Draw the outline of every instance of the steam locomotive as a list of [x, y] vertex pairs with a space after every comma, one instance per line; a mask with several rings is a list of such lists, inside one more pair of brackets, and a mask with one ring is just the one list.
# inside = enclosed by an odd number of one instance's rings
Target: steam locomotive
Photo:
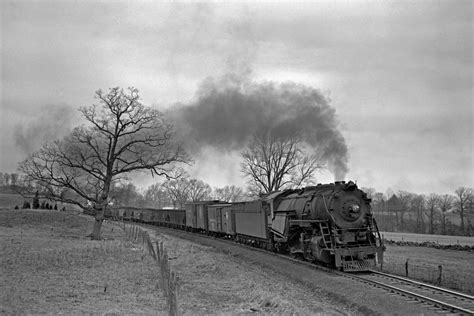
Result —
[[370, 200], [364, 192], [357, 188], [356, 183], [340, 181], [335, 183], [313, 186], [300, 189], [294, 189], [272, 192], [254, 201], [231, 203], [219, 201], [203, 201], [186, 204], [185, 210], [124, 208], [112, 208], [107, 210], [106, 216], [122, 220], [127, 220], [167, 226], [229, 238], [242, 243], [246, 243], [279, 252], [288, 253], [293, 256], [320, 263], [342, 271], [361, 271], [370, 269], [383, 261], [384, 246], [370, 208]]

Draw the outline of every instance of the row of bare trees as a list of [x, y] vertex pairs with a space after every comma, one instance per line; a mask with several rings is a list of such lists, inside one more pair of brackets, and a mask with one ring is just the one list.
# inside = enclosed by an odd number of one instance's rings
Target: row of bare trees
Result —
[[403, 191], [399, 191], [388, 196], [369, 188], [363, 188], [373, 200], [373, 210], [382, 230], [437, 234], [466, 235], [470, 236], [474, 235], [474, 189], [465, 187], [460, 187], [451, 194], [436, 194], [422, 195]]
[[177, 179], [170, 179], [161, 183], [158, 182], [150, 186], [141, 193], [132, 182], [114, 184], [110, 193], [110, 200], [112, 205], [121, 206], [129, 206], [159, 208], [169, 207], [178, 208], [183, 208], [186, 202], [208, 200], [218, 200], [230, 202], [236, 202], [241, 201], [248, 197], [242, 188], [233, 185], [220, 188], [213, 188], [208, 184], [201, 180], [192, 178], [188, 175], [184, 175]]
[[9, 173], [5, 172], [5, 173], [0, 172], [0, 190], [6, 191], [10, 191], [14, 189], [18, 186], [22, 187], [26, 187], [33, 186], [33, 182], [31, 180], [27, 175], [18, 173]]

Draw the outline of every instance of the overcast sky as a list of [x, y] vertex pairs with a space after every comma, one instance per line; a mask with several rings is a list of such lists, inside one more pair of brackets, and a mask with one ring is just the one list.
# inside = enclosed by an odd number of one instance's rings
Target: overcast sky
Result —
[[[139, 88], [144, 103], [162, 109], [172, 107], [176, 102], [191, 103], [199, 86], [208, 77], [219, 78], [225, 74], [243, 72], [253, 81], [295, 82], [317, 89], [331, 99], [349, 150], [349, 171], [345, 179], [357, 181], [360, 186], [373, 187], [383, 192], [388, 188], [423, 193], [450, 193], [460, 186], [474, 186], [473, 143], [472, 65], [473, 10], [471, 1], [322, 1], [302, 3], [173, 3], [122, 1], [1, 1], [1, 67], [0, 172], [14, 172], [19, 161], [46, 139], [58, 137], [80, 122], [76, 108], [94, 103], [94, 91], [116, 86]], [[214, 185], [243, 184], [235, 154], [220, 155], [214, 152], [211, 159], [198, 161], [191, 173]], [[332, 175], [327, 172], [317, 176], [320, 182], [334, 181]], [[153, 180], [142, 180], [143, 186]]]

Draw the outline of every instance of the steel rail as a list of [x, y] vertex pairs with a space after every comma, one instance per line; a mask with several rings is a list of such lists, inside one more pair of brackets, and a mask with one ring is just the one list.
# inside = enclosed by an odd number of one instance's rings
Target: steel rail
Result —
[[369, 270], [369, 272], [380, 275], [403, 281], [409, 283], [417, 285], [426, 288], [428, 288], [442, 292], [458, 297], [474, 301], [474, 296], [444, 288], [421, 282], [410, 279], [403, 277], [389, 274], [374, 270]]
[[[364, 283], [372, 284], [389, 290], [404, 295], [410, 296], [418, 300], [419, 299], [434, 305], [435, 306], [440, 308], [449, 310], [453, 312], [460, 312], [464, 314], [470, 315], [474, 315], [474, 311], [435, 299], [426, 296], [421, 294], [416, 293], [377, 281], [368, 279], [361, 276], [347, 274], [346, 277], [354, 279], [359, 280]], [[426, 285], [422, 283], [416, 282], [420, 285]], [[385, 274], [390, 277], [392, 277], [392, 275]], [[394, 277], [394, 279], [398, 279], [398, 277]], [[433, 287], [426, 287], [431, 289]]]

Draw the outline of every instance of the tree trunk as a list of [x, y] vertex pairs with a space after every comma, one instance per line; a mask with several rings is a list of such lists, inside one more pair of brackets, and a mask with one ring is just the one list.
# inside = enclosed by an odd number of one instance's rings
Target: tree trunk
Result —
[[[106, 178], [104, 182], [104, 188], [99, 201], [94, 207], [95, 211], [95, 220], [93, 228], [93, 231], [91, 235], [91, 239], [96, 240], [101, 240], [101, 229], [104, 218], [104, 213], [106, 208], [108, 204], [108, 198], [112, 176], [110, 176], [111, 172], [111, 167], [108, 167], [108, 170]], [[113, 165], [113, 161], [112, 163], [109, 165]]]
[[98, 209], [96, 209], [96, 213], [95, 220], [92, 233], [90, 235], [92, 240], [100, 240], [101, 238], [101, 229], [104, 218], [104, 209], [102, 208]]

